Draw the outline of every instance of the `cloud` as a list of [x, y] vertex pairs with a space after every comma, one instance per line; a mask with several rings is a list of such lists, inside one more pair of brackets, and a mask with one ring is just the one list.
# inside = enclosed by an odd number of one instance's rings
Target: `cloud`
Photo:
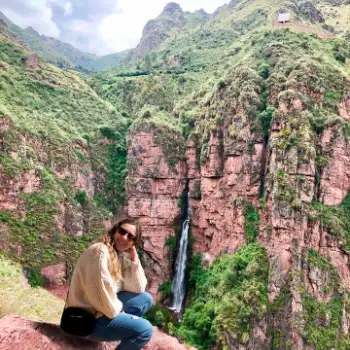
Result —
[[64, 14], [65, 16], [69, 16], [72, 15], [72, 5], [71, 3], [67, 1], [64, 5]]
[[[169, 0], [152, 0], [152, 2], [139, 0], [119, 0], [118, 5], [119, 13], [114, 13], [109, 15], [104, 18], [99, 27], [100, 34], [106, 41], [106, 45], [109, 51], [114, 52], [120, 51], [128, 48], [135, 47], [139, 41], [142, 35], [142, 31], [147, 21], [156, 17], [161, 13], [166, 4], [170, 2]], [[203, 8], [210, 13], [214, 12], [219, 6], [229, 2], [229, 0], [214, 0], [210, 1], [204, 0], [179, 0], [178, 2], [184, 11], [194, 11]]]
[[31, 26], [35, 29], [40, 33], [44, 33], [49, 36], [59, 37], [60, 31], [56, 23], [52, 19], [52, 9], [47, 5], [46, 0], [26, 0], [28, 1], [14, 0], [9, 1], [7, 0], [0, 0], [0, 10], [11, 20], [16, 24], [24, 28], [30, 26]]
[[[0, 0], [0, 10], [15, 23], [22, 27], [31, 26], [41, 34], [54, 37], [69, 43], [83, 51], [102, 55], [117, 52], [129, 48], [135, 47], [141, 38], [143, 28], [147, 21], [158, 16], [164, 7], [171, 0], [155, 0], [149, 1], [137, 0], [25, 0]], [[230, 0], [177, 0], [184, 11], [192, 11], [203, 8], [208, 12], [213, 12], [219, 7]]]

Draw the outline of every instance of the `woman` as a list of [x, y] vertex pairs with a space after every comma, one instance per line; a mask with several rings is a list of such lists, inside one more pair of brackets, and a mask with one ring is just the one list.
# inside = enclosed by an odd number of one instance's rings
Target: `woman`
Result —
[[106, 233], [102, 237], [101, 242], [94, 244], [87, 249], [78, 260], [74, 270], [67, 300], [66, 307], [77, 307], [86, 309], [96, 316], [96, 323], [92, 333], [86, 338], [97, 341], [114, 341], [121, 340], [117, 350], [134, 350], [141, 349], [150, 339], [152, 335], [152, 325], [146, 320], [140, 317], [152, 306], [152, 296], [145, 292], [147, 281], [138, 257], [136, 249], [139, 245], [141, 240], [141, 229], [138, 221], [131, 219], [124, 219], [116, 224]]

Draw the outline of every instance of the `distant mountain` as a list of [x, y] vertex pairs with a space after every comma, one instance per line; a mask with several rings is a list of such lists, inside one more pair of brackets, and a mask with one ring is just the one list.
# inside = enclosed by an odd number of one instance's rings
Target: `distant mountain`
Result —
[[203, 9], [193, 12], [183, 12], [180, 6], [175, 3], [169, 3], [164, 9], [160, 16], [155, 19], [148, 22], [144, 29], [142, 38], [139, 44], [135, 50], [128, 50], [104, 56], [99, 56], [85, 52], [80, 51], [70, 44], [61, 41], [54, 38], [39, 34], [34, 28], [30, 27], [23, 29], [15, 24], [7, 18], [4, 14], [0, 12], [0, 17], [7, 25], [9, 30], [43, 58], [47, 61], [56, 65], [61, 68], [67, 67], [87, 72], [94, 72], [112, 68], [118, 65], [124, 60], [128, 61], [132, 58], [139, 58], [156, 47], [161, 42], [168, 37], [168, 32], [172, 29], [186, 27], [194, 27], [204, 22], [209, 16]]
[[113, 54], [100, 57], [96, 55], [80, 51], [70, 44], [61, 41], [54, 38], [39, 34], [34, 28], [30, 27], [23, 29], [15, 24], [7, 18], [4, 14], [0, 12], [0, 17], [7, 25], [9, 30], [26, 44], [30, 49], [34, 51], [47, 61], [56, 65], [61, 68], [73, 68], [82, 71], [88, 72], [95, 71], [99, 71], [110, 68], [120, 63], [123, 58], [127, 57], [129, 50]]
[[[293, 19], [310, 22], [315, 26], [345, 37], [349, 37], [350, 19], [350, 11], [349, 0], [313, 0], [309, 1], [297, 0], [266, 3], [266, 0], [251, 0], [245, 1], [233, 0], [220, 7], [211, 15], [207, 13], [202, 9], [192, 12], [184, 12], [178, 3], [171, 2], [166, 5], [160, 15], [146, 23], [140, 42], [135, 49], [125, 51], [100, 57], [96, 55], [80, 51], [70, 44], [62, 42], [54, 38], [39, 34], [36, 30], [31, 27], [23, 29], [10, 21], [5, 15], [0, 12], [0, 18], [7, 23], [9, 30], [43, 58], [47, 61], [61, 67], [67, 67], [87, 72], [96, 72], [116, 67], [123, 62], [127, 64], [130, 60], [135, 61], [143, 58], [146, 54], [158, 49], [161, 45], [170, 46], [176, 45], [177, 37], [193, 37], [189, 41], [201, 35], [201, 41], [206, 37], [213, 37], [213, 27], [217, 31], [214, 36], [217, 44], [221, 42], [227, 44], [229, 38], [234, 38], [258, 27], [271, 27], [275, 21], [276, 13], [283, 11], [291, 13]], [[202, 29], [207, 28], [209, 32], [203, 36]], [[169, 45], [163, 44], [169, 41]]]
[[141, 40], [135, 50], [134, 58], [139, 58], [156, 48], [166, 39], [170, 36], [172, 32], [181, 29], [194, 27], [204, 22], [209, 16], [203, 9], [193, 13], [187, 12], [183, 12], [182, 8], [176, 3], [172, 2], [167, 4], [161, 13], [158, 17], [147, 22], [144, 28]]
[[82, 52], [71, 45], [60, 41], [54, 38], [43, 35], [41, 35], [31, 27], [24, 29], [21, 28], [9, 20], [5, 15], [0, 12], [0, 18], [6, 22], [10, 31], [27, 44], [30, 48], [41, 56], [47, 61], [60, 67], [81, 68], [84, 70], [88, 70], [92, 69], [93, 65], [97, 58], [97, 56], [92, 54]]

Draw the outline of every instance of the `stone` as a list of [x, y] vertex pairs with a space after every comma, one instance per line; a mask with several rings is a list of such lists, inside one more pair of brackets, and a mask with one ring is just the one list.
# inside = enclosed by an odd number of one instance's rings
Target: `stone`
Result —
[[65, 263], [60, 263], [58, 264], [45, 266], [40, 269], [40, 273], [44, 278], [46, 283], [49, 284], [58, 285], [62, 285], [66, 282], [67, 268]]
[[39, 56], [36, 54], [35, 53], [31, 54], [26, 60], [26, 64], [30, 67], [32, 68], [36, 68], [38, 67], [40, 63]]

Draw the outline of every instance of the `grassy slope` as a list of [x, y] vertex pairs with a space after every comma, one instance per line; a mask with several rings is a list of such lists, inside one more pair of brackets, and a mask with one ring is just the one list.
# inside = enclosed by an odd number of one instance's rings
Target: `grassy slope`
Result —
[[83, 133], [92, 132], [97, 126], [108, 123], [116, 117], [117, 113], [114, 107], [99, 98], [95, 92], [75, 73], [61, 70], [53, 65], [47, 64], [42, 61], [37, 69], [32, 69], [25, 64], [25, 59], [32, 54], [19, 45], [8, 41], [5, 37], [0, 35], [0, 60], [4, 68], [0, 72], [1, 77], [0, 86], [0, 115], [15, 123], [17, 127], [34, 135], [48, 135], [50, 138], [67, 141], [81, 138]]
[[[99, 234], [103, 228], [102, 219], [106, 209], [100, 199], [86, 198], [81, 202], [70, 176], [60, 179], [55, 174], [56, 170], [82, 164], [81, 173], [87, 167], [91, 166], [91, 154], [96, 165], [103, 160], [105, 167], [97, 170], [100, 176], [106, 175], [109, 179], [106, 185], [109, 191], [106, 199], [115, 206], [121, 203], [111, 193], [125, 177], [123, 170], [126, 166], [125, 142], [118, 137], [115, 146], [120, 143], [124, 149], [120, 158], [105, 162], [104, 153], [94, 144], [84, 156], [81, 152], [82, 148], [76, 145], [87, 143], [83, 136], [92, 143], [98, 143], [102, 128], [110, 128], [113, 132], [124, 120], [110, 103], [102, 100], [75, 72], [68, 72], [41, 61], [38, 68], [27, 67], [26, 58], [32, 54], [18, 44], [9, 41], [0, 34], [0, 118], [13, 124], [9, 131], [1, 132], [2, 139], [0, 158], [2, 175], [14, 181], [19, 181], [21, 175], [31, 169], [40, 179], [40, 187], [38, 191], [26, 194], [20, 192], [19, 196], [25, 203], [26, 215], [25, 219], [15, 211], [2, 212], [0, 218], [2, 233], [6, 233], [10, 250], [18, 244], [24, 247], [21, 262], [25, 265], [33, 268], [46, 264], [75, 259], [85, 248], [91, 237], [78, 238], [62, 237], [55, 224], [54, 217], [60, 210], [59, 204], [66, 200], [76, 211], [88, 211], [92, 236]], [[37, 146], [41, 148], [44, 157], [35, 150]], [[12, 156], [12, 151], [18, 154], [17, 159]], [[120, 153], [114, 152], [112, 156], [117, 157]], [[13, 259], [19, 259], [13, 254]]]
[[41, 288], [34, 288], [24, 289], [21, 277], [23, 274], [21, 267], [0, 256], [0, 282], [1, 286], [0, 291], [0, 318], [7, 314], [15, 314], [23, 316], [31, 320], [53, 322], [58, 323], [64, 306], [64, 302], [47, 291]]
[[341, 35], [350, 30], [350, 6], [349, 2], [346, 6], [345, 1], [344, 4], [339, 7], [334, 7], [327, 4], [321, 4], [319, 7], [325, 19], [326, 24], [330, 25], [335, 29], [337, 33]]

